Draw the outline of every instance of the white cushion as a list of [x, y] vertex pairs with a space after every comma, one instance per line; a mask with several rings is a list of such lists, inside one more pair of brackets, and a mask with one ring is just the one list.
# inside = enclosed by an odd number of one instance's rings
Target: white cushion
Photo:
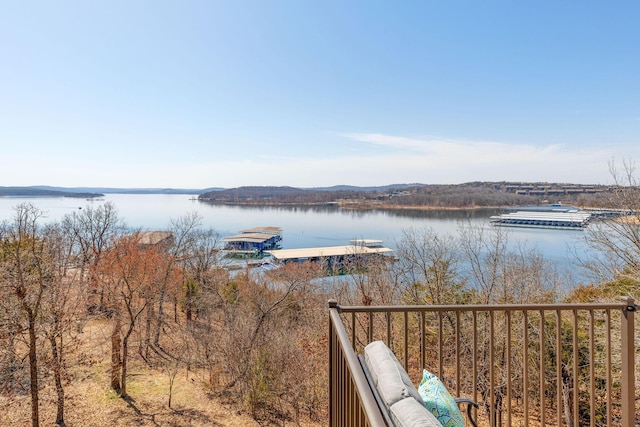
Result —
[[442, 427], [437, 418], [422, 404], [418, 402], [412, 397], [408, 397], [397, 402], [390, 407], [389, 411], [392, 421], [396, 427]]
[[411, 381], [408, 375], [391, 350], [381, 341], [374, 341], [366, 346], [364, 350], [365, 358], [366, 363], [379, 394], [388, 409], [395, 403], [408, 397], [415, 399], [423, 407], [423, 401], [418, 391]]

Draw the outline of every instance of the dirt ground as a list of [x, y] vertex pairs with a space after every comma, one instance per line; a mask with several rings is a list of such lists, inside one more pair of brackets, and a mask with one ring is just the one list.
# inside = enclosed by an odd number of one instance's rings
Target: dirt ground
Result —
[[[77, 348], [67, 356], [68, 373], [73, 379], [65, 384], [66, 403], [65, 410], [66, 426], [98, 427], [107, 426], [257, 426], [262, 425], [230, 405], [224, 404], [210, 394], [196, 374], [180, 370], [175, 379], [172, 396], [172, 408], [168, 408], [169, 388], [169, 375], [166, 371], [151, 369], [146, 365], [132, 359], [130, 365], [127, 388], [131, 399], [127, 401], [120, 398], [109, 387], [109, 369], [110, 355], [107, 325], [98, 321], [94, 321], [85, 325], [78, 339]], [[0, 396], [0, 426], [21, 427], [31, 425], [31, 414], [30, 397], [27, 390], [22, 396]], [[56, 396], [51, 379], [43, 381], [40, 396], [40, 426], [55, 426]]]

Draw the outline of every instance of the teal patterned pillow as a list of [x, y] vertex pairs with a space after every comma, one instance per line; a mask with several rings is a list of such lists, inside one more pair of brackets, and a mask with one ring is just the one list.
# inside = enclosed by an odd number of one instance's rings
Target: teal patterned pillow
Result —
[[464, 419], [454, 399], [443, 384], [438, 377], [426, 370], [423, 370], [423, 377], [419, 384], [418, 390], [427, 409], [437, 418], [443, 427], [464, 427]]

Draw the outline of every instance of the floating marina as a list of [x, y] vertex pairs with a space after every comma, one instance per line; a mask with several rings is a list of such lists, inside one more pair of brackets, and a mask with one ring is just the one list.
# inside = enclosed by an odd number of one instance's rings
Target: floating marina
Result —
[[232, 264], [236, 266], [249, 266], [261, 267], [266, 270], [278, 268], [288, 263], [316, 262], [320, 263], [330, 270], [336, 271], [348, 268], [349, 264], [357, 260], [368, 260], [382, 257], [393, 252], [392, 249], [384, 247], [382, 240], [370, 239], [352, 239], [349, 245], [340, 246], [318, 247], [291, 249], [280, 249], [280, 243], [282, 239], [282, 228], [270, 226], [241, 230], [239, 234], [228, 236], [222, 239], [225, 245], [223, 250], [228, 258], [235, 259], [238, 263], [241, 259], [245, 264]]
[[282, 239], [282, 229], [278, 227], [268, 226], [263, 227], [257, 227], [249, 229], [241, 230], [239, 234], [225, 237], [221, 240], [225, 243], [224, 250], [231, 254], [243, 256], [262, 256], [265, 250], [275, 249], [279, 248], [279, 243]]
[[329, 269], [340, 269], [357, 260], [363, 259], [368, 260], [374, 258], [380, 259], [386, 255], [392, 253], [394, 250], [382, 246], [382, 240], [371, 240], [362, 239], [358, 240], [351, 240], [352, 244], [341, 246], [319, 247], [292, 249], [270, 250], [265, 252], [271, 255], [274, 265], [279, 266], [291, 263], [314, 262], [318, 262], [322, 263]]
[[363, 246], [371, 248], [381, 248], [382, 246], [383, 241], [382, 240], [372, 239], [354, 239], [349, 241], [351, 244], [357, 246]]
[[578, 210], [572, 210], [552, 211], [554, 210], [539, 211], [527, 210], [507, 213], [490, 217], [490, 224], [498, 226], [559, 229], [576, 230], [582, 230], [586, 228], [592, 217], [592, 213]]

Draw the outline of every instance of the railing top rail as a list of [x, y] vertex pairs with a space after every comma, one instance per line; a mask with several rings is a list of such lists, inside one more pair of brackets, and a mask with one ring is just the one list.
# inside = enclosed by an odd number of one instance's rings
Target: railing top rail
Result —
[[343, 326], [342, 321], [337, 311], [337, 307], [335, 301], [331, 301], [329, 313], [330, 315], [330, 324], [340, 345], [353, 379], [359, 397], [368, 420], [370, 426], [375, 427], [382, 427], [386, 425], [366, 378], [351, 344], [347, 333]]
[[390, 312], [439, 312], [462, 311], [474, 311], [478, 312], [495, 311], [555, 311], [560, 310], [564, 311], [575, 310], [617, 310], [624, 309], [627, 311], [635, 311], [637, 306], [632, 298], [618, 303], [573, 303], [569, 304], [565, 303], [547, 304], [502, 304], [480, 305], [407, 305], [379, 306], [346, 306], [336, 305], [336, 308], [342, 313]]

